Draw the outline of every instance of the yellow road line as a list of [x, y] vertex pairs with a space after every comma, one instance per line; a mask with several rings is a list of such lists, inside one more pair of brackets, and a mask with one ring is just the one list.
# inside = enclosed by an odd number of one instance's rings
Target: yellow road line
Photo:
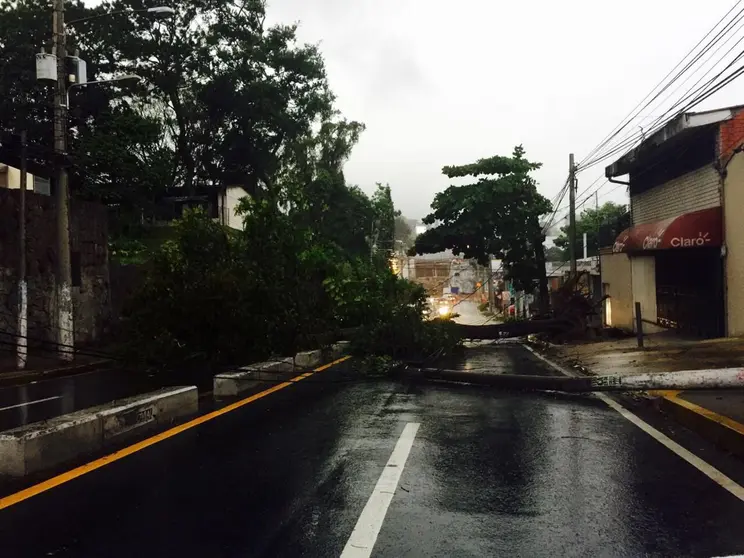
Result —
[[312, 372], [305, 373], [273, 386], [263, 391], [177, 426], [136, 443], [116, 452], [70, 470], [18, 492], [0, 499], [0, 510], [7, 508], [107, 465], [188, 430], [260, 399], [335, 365], [348, 360], [351, 356], [346, 356], [312, 370]]
[[744, 435], [744, 425], [730, 418], [688, 401], [676, 395], [663, 395], [665, 399], [690, 411], [700, 415], [708, 419], [734, 431], [740, 435]]
[[682, 390], [650, 390], [645, 393], [652, 396], [662, 397], [668, 399], [672, 397], [676, 397]]

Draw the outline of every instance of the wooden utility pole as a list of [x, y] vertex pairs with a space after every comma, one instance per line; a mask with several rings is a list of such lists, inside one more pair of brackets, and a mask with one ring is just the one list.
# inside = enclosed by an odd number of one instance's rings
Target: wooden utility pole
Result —
[[576, 202], [575, 198], [576, 184], [574, 156], [573, 152], [569, 156], [569, 244], [570, 272], [572, 278], [576, 276], [577, 270], [576, 255], [575, 251], [576, 243], [576, 227], [575, 218]]
[[66, 164], [67, 154], [67, 82], [66, 59], [66, 35], [64, 21], [64, 0], [53, 0], [53, 42], [57, 68], [57, 76], [54, 99], [54, 138], [56, 182], [55, 187], [55, 203], [57, 226], [56, 321], [58, 348], [58, 355], [61, 360], [69, 361], [73, 359], [74, 338], [73, 333], [73, 310], [71, 288], [71, 267], [70, 244], [69, 209], [70, 204]]
[[27, 325], [28, 305], [28, 292], [26, 276], [26, 200], [27, 178], [27, 142], [26, 133], [24, 129], [21, 133], [21, 156], [19, 202], [18, 208], [19, 218], [19, 252], [18, 275], [18, 297], [16, 351], [16, 365], [18, 370], [25, 369], [27, 362], [27, 341], [28, 329]]

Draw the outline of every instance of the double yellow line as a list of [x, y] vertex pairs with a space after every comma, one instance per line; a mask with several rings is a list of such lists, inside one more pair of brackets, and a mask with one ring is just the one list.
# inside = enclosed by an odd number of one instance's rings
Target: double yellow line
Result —
[[80, 466], [13, 494], [0, 499], [0, 510], [7, 508], [96, 470], [121, 459], [214, 419], [290, 386], [315, 374], [347, 360], [352, 357], [346, 356], [315, 369], [311, 372], [304, 373], [251, 396], [204, 415], [143, 440], [118, 451]]

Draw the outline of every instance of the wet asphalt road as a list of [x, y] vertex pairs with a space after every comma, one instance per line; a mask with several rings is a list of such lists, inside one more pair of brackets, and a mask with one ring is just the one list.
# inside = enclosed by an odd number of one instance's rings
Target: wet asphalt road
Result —
[[73, 376], [49, 379], [21, 385], [0, 388], [0, 431], [6, 430], [100, 404], [150, 390], [156, 388], [148, 385], [147, 378], [122, 369], [112, 370], [104, 370], [87, 372]]
[[463, 299], [453, 307], [453, 312], [458, 315], [453, 319], [457, 323], [465, 325], [482, 325], [488, 322], [489, 318], [482, 313], [478, 308], [478, 302], [471, 299]]
[[[398, 442], [407, 425], [420, 424], [411, 446], [371, 555], [375, 557], [586, 556], [717, 556], [744, 553], [744, 504], [603, 403], [590, 397], [498, 392], [464, 386], [360, 381], [351, 363], [345, 363], [15, 505], [0, 512], [0, 552], [1, 556], [112, 557], [153, 556], [163, 557], [340, 556]], [[548, 373], [520, 346], [505, 344], [491, 347], [493, 361], [516, 373]]]

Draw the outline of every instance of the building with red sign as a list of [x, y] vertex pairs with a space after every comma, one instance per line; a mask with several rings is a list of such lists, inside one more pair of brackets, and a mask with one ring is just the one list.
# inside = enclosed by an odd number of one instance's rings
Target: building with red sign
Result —
[[[631, 329], [634, 323], [634, 303], [639, 301], [645, 330], [652, 331], [671, 328], [703, 337], [744, 335], [744, 171], [744, 105], [711, 111], [681, 114], [604, 170], [606, 177], [613, 182], [627, 183], [630, 196], [630, 226], [616, 237], [613, 244], [602, 249], [601, 262], [603, 289], [609, 297], [605, 309], [606, 324]], [[627, 182], [617, 179], [628, 175]]]

